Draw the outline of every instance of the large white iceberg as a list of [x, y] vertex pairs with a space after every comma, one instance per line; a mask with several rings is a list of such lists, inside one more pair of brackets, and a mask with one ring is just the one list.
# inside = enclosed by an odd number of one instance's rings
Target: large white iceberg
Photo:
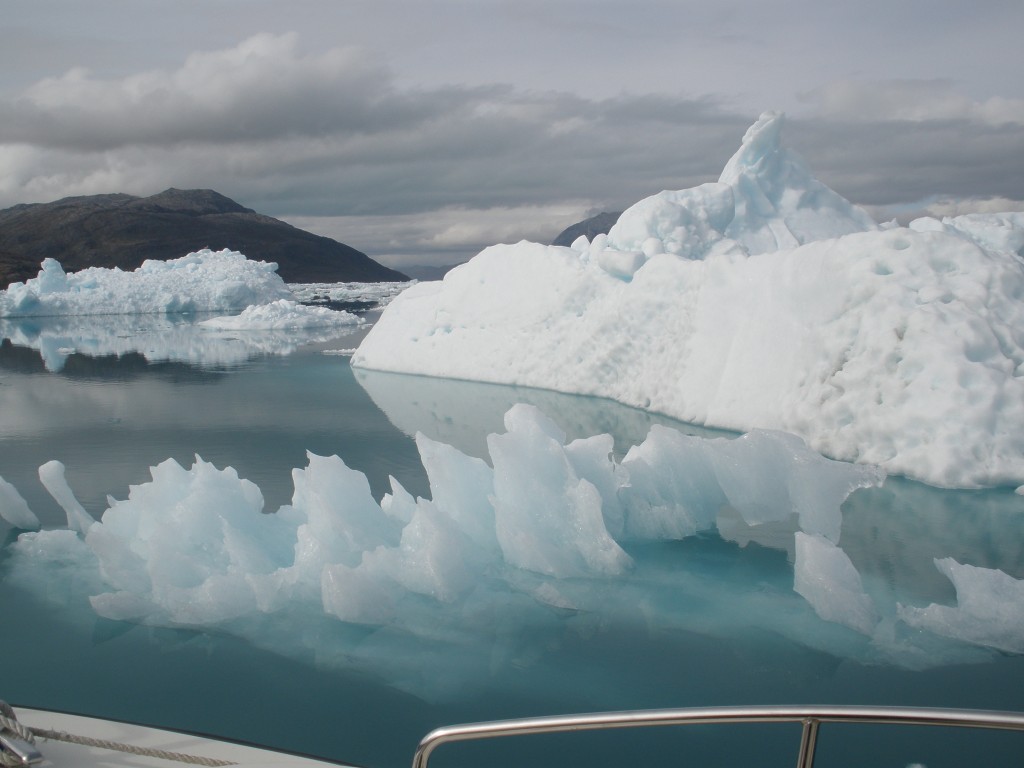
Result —
[[243, 254], [225, 249], [217, 252], [205, 249], [171, 261], [147, 260], [135, 271], [94, 267], [67, 275], [57, 260], [48, 258], [43, 261], [39, 275], [23, 283], [14, 283], [0, 293], [0, 317], [29, 317], [67, 315], [105, 315], [239, 310], [254, 304], [265, 304], [281, 299], [292, 299], [293, 295], [276, 271], [277, 265], [271, 262], [248, 260]]
[[912, 228], [878, 228], [866, 214], [812, 178], [792, 154], [778, 146], [781, 116], [767, 113], [750, 129], [717, 183], [652, 196], [628, 209], [607, 236], [577, 240], [571, 248], [525, 243], [492, 246], [439, 281], [414, 285], [391, 303], [352, 358], [354, 367], [528, 386], [604, 397], [690, 422], [742, 431], [761, 427], [798, 434], [828, 457], [866, 463], [946, 488], [1024, 484], [1024, 263], [1019, 252], [1021, 219], [1013, 215], [917, 221]]

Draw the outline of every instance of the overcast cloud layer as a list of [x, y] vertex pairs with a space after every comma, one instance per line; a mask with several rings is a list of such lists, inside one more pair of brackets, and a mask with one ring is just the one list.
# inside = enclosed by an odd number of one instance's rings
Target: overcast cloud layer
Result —
[[148, 195], [169, 187], [215, 189], [247, 206], [345, 242], [392, 266], [461, 261], [492, 242], [553, 238], [563, 227], [600, 210], [620, 210], [645, 195], [715, 179], [747, 128], [763, 109], [787, 109], [786, 144], [800, 152], [820, 179], [880, 217], [1024, 209], [1024, 55], [1020, 42], [1024, 3], [945, 2], [862, 3], [838, 10], [821, 3], [595, 1], [336, 2], [301, 0], [286, 4], [249, 1], [45, 3], [14, 1], [6, 11], [0, 49], [0, 206], [114, 191]]

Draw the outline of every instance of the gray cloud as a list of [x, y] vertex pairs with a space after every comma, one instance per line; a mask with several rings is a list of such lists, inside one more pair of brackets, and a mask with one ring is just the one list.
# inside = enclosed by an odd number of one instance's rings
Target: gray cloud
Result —
[[[262, 33], [230, 47], [189, 54], [177, 66], [103, 76], [75, 68], [59, 76], [39, 79], [0, 105], [7, 119], [0, 124], [0, 206], [102, 192], [153, 193], [167, 187], [210, 187], [264, 213], [296, 221], [395, 263], [459, 261], [492, 242], [557, 234], [570, 217], [598, 210], [619, 210], [651, 193], [715, 180], [757, 112], [742, 113], [724, 101], [656, 93], [625, 93], [600, 98], [504, 85], [408, 85], [366, 51], [348, 46], [310, 50], [297, 35]], [[822, 180], [853, 201], [877, 208], [923, 206], [940, 198], [952, 201], [1024, 200], [1024, 124], [1015, 99], [972, 99], [949, 81], [837, 81], [806, 92], [804, 109], [792, 117], [783, 138]]]

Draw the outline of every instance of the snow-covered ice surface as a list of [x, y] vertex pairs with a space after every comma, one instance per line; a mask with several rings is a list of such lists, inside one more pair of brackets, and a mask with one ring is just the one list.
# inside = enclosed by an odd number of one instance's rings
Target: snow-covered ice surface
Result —
[[[101, 617], [171, 627], [213, 626], [258, 644], [283, 631], [261, 622], [302, 608], [328, 620], [388, 629], [381, 649], [362, 639], [357, 648], [331, 649], [316, 647], [316, 633], [284, 643], [313, 643], [318, 654], [372, 654], [374, 667], [395, 670], [408, 664], [386, 638], [398, 630], [416, 642], [458, 648], [462, 638], [480, 634], [492, 613], [482, 607], [499, 603], [507, 621], [523, 610], [606, 613], [632, 609], [647, 580], [667, 580], [678, 597], [695, 589], [705, 607], [695, 620], [693, 599], [659, 608], [658, 625], [697, 621], [703, 634], [731, 633], [736, 617], [807, 644], [837, 642], [812, 624], [821, 619], [841, 626], [841, 653], [915, 668], [977, 659], [978, 645], [1019, 652], [1007, 639], [1024, 634], [1024, 599], [1019, 580], [976, 566], [967, 575], [948, 569], [957, 586], [960, 607], [915, 609], [876, 604], [841, 545], [842, 504], [854, 490], [879, 485], [885, 475], [875, 468], [826, 460], [792, 435], [758, 430], [734, 440], [691, 436], [658, 425], [620, 460], [614, 458], [609, 434], [571, 440], [535, 406], [516, 405], [505, 414], [505, 431], [488, 436], [489, 463], [419, 434], [415, 439], [429, 480], [431, 499], [414, 497], [393, 479], [390, 493], [375, 501], [365, 476], [337, 458], [309, 454], [307, 467], [293, 470], [292, 502], [267, 515], [260, 489], [228, 467], [221, 470], [197, 457], [190, 469], [170, 459], [151, 469], [152, 482], [131, 486], [126, 499], [108, 498], [108, 507], [96, 522], [78, 504], [56, 460], [40, 467], [40, 479], [67, 514], [68, 528], [23, 533], [10, 547], [8, 573], [17, 583], [45, 591], [53, 588], [52, 569], [72, 578]], [[803, 611], [784, 593], [723, 593], [711, 600], [703, 579], [688, 588], [678, 574], [639, 572], [625, 547], [685, 538], [714, 529], [728, 512], [750, 530], [785, 522], [795, 540], [794, 588], [814, 609]], [[442, 669], [423, 664], [424, 645], [416, 653], [419, 682], [433, 692], [465, 682], [479, 670], [462, 652], [446, 658]], [[7, 519], [15, 525], [35, 526], [11, 488], [0, 484]], [[929, 632], [897, 632], [900, 619]]]
[[243, 254], [228, 250], [214, 252], [207, 249], [168, 261], [147, 260], [135, 271], [92, 267], [67, 275], [58, 261], [51, 258], [44, 260], [39, 275], [23, 283], [14, 283], [0, 293], [0, 317], [30, 317], [64, 315], [94, 315], [197, 312], [239, 310], [254, 304], [265, 304], [281, 299], [293, 299], [292, 293], [276, 272], [277, 264], [248, 260]]
[[518, 385], [600, 396], [693, 423], [741, 431], [762, 428], [794, 433], [831, 458], [870, 464], [941, 487], [981, 487], [1024, 484], [1024, 266], [1020, 215], [1004, 214], [915, 221], [911, 227], [877, 227], [866, 214], [812, 178], [798, 158], [778, 145], [782, 116], [766, 113], [749, 131], [717, 183], [651, 196], [626, 211], [609, 234], [565, 248], [531, 243], [492, 246], [439, 281], [413, 285], [390, 304], [353, 357], [354, 367]]

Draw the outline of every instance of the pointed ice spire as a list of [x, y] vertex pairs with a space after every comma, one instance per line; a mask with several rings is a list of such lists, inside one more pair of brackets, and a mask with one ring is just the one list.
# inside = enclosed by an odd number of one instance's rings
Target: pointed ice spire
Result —
[[766, 112], [746, 131], [739, 149], [726, 164], [718, 182], [678, 191], [665, 191], [644, 199], [625, 211], [608, 234], [608, 245], [615, 249], [647, 254], [664, 252], [690, 259], [702, 259], [711, 253], [765, 253], [791, 248], [813, 241], [879, 228], [869, 215], [814, 178], [799, 157], [779, 144], [785, 116], [779, 112]]
[[784, 113], [773, 111], [765, 111], [759, 118], [745, 133], [740, 148], [728, 161], [719, 178], [719, 182], [734, 185], [742, 175], [771, 175], [777, 170], [780, 148], [780, 136], [784, 122]]
[[794, 247], [812, 241], [837, 237], [855, 232], [875, 230], [877, 225], [868, 214], [814, 178], [800, 157], [779, 144], [784, 121], [783, 112], [764, 112], [746, 132], [740, 148], [727, 163], [718, 181], [733, 189], [734, 217], [725, 231], [726, 236], [739, 242], [751, 253], [767, 252]]

